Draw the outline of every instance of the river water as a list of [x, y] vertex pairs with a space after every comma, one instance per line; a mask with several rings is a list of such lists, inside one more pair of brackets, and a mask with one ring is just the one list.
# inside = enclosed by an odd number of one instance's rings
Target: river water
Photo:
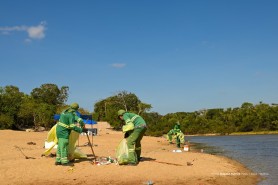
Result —
[[197, 145], [193, 145], [193, 150], [200, 151], [207, 153], [218, 155], [222, 155], [238, 161], [254, 172], [249, 175], [257, 174], [261, 175], [264, 179], [258, 185], [278, 185], [278, 135], [245, 135], [243, 136], [187, 136], [186, 140]]

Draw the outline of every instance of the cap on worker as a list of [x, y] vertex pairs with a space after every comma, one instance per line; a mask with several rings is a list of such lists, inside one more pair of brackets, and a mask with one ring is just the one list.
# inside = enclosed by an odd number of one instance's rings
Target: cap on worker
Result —
[[70, 106], [70, 108], [77, 110], [79, 109], [79, 104], [77, 103], [72, 103]]
[[122, 109], [118, 111], [118, 117], [123, 115], [126, 111]]

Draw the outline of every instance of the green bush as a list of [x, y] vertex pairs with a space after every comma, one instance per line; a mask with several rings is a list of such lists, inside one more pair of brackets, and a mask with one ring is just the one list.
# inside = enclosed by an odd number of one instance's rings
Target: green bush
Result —
[[9, 116], [10, 115], [1, 114], [0, 117], [0, 129], [12, 129], [14, 125], [14, 121], [13, 117]]

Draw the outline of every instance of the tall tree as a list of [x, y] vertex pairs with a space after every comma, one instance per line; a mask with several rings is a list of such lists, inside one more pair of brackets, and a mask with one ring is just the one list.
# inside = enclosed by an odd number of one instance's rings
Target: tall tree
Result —
[[138, 106], [138, 115], [139, 115], [144, 112], [150, 111], [151, 107], [152, 108], [151, 104], [141, 103], [139, 103]]
[[115, 95], [99, 101], [95, 104], [94, 109], [94, 113], [93, 115], [94, 119], [100, 120], [104, 120], [110, 122], [111, 125], [115, 127], [120, 127], [120, 121], [117, 120], [117, 111], [120, 109], [124, 109], [124, 110], [136, 113], [143, 113], [149, 110], [150, 110], [151, 106], [152, 105], [141, 102], [139, 98], [133, 93], [130, 93], [126, 91], [122, 91]]
[[68, 97], [68, 93], [69, 87], [65, 86], [62, 86], [60, 90], [56, 84], [43, 84], [39, 87], [41, 88], [36, 88], [32, 90], [31, 95], [31, 97], [35, 99], [36, 101], [53, 105], [62, 105], [67, 101]]
[[2, 121], [1, 124], [2, 124], [1, 127], [4, 128], [15, 128], [16, 124], [16, 123], [18, 120], [17, 113], [20, 107], [24, 93], [22, 92], [20, 92], [19, 88], [15, 86], [10, 85], [8, 86], [2, 87], [0, 91], [0, 113]]

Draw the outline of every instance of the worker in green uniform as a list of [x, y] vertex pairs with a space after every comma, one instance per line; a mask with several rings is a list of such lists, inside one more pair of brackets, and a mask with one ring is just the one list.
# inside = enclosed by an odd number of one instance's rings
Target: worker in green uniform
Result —
[[180, 125], [178, 122], [174, 127], [174, 128], [170, 130], [167, 134], [167, 139], [171, 145], [172, 143], [173, 138], [177, 139], [176, 140], [176, 145], [179, 149], [180, 147], [181, 146], [179, 145], [184, 144], [185, 140], [184, 139], [184, 135], [180, 129]]
[[[70, 165], [68, 158], [68, 154], [69, 136], [71, 132], [71, 130], [73, 130], [79, 133], [82, 133], [82, 131], [86, 132], [86, 128], [84, 127], [84, 123], [82, 119], [75, 112], [79, 109], [79, 105], [76, 103], [72, 103], [69, 108], [63, 111], [60, 116], [59, 122], [57, 123], [56, 132], [58, 140], [58, 146], [56, 154], [56, 160], [55, 165], [66, 165], [64, 166]], [[79, 123], [80, 127], [79, 127], [74, 123]]]
[[125, 134], [126, 140], [127, 140], [128, 152], [128, 163], [132, 165], [137, 165], [141, 158], [141, 141], [147, 129], [147, 126], [145, 120], [140, 116], [136, 114], [129, 112], [124, 111], [126, 110], [119, 110], [118, 113], [118, 118], [124, 121], [126, 123], [125, 124], [122, 129]]

